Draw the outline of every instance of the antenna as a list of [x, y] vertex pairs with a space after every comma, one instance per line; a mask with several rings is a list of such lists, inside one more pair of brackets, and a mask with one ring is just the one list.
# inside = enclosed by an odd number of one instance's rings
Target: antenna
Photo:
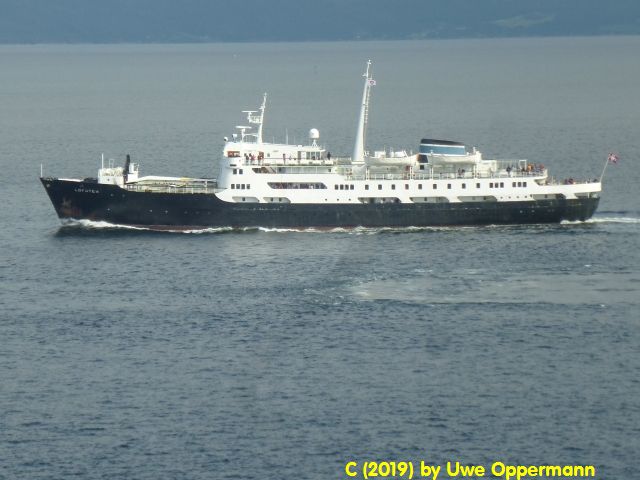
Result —
[[260, 114], [258, 115], [254, 115], [259, 111], [242, 111], [247, 114], [247, 119], [250, 124], [254, 124], [258, 125], [258, 130], [256, 136], [256, 142], [261, 145], [262, 141], [262, 129], [264, 120], [264, 116], [266, 108], [267, 93], [264, 93], [263, 98], [262, 104], [259, 108]]

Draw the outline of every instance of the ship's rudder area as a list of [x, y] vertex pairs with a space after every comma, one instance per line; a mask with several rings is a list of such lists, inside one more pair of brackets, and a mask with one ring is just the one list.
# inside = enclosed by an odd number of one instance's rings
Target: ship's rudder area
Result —
[[565, 200], [565, 204], [564, 213], [561, 220], [576, 221], [585, 221], [591, 218], [595, 212], [598, 206], [600, 198], [597, 196], [579, 196], [578, 198]]

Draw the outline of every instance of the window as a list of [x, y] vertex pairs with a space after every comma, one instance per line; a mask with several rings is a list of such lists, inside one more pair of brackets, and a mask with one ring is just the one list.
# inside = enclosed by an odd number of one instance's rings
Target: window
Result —
[[344, 185], [340, 185], [339, 188], [340, 190], [344, 190]]
[[517, 186], [520, 187], [522, 186], [522, 182], [517, 182]]
[[354, 185], [350, 185], [349, 188], [350, 190], [354, 190]]
[[418, 189], [421, 190], [422, 190], [422, 184], [418, 184]]
[[489, 185], [490, 188], [493, 188], [494, 186], [495, 185], [491, 182]]
[[527, 187], [527, 182], [525, 182], [527, 181], [523, 182], [523, 187]]
[[447, 189], [451, 189], [451, 184], [447, 184]]
[[476, 188], [480, 188], [481, 184], [480, 183], [476, 183]]
[[462, 183], [462, 189], [466, 189], [466, 184], [464, 183]]
[[421, 169], [419, 170], [425, 170], [425, 167], [422, 163], [419, 168]]
[[391, 187], [392, 190], [395, 190], [395, 184], [392, 184]]
[[504, 188], [504, 182], [500, 182], [500, 188]]
[[512, 187], [516, 187], [516, 182], [512, 182]]
[[366, 184], [365, 186], [365, 190], [369, 190], [369, 184]]
[[338, 190], [339, 188], [340, 187], [336, 184], [337, 185], [334, 185], [335, 190]]
[[235, 184], [231, 184], [231, 189], [235, 189]]
[[239, 169], [239, 174], [243, 174], [243, 169]]
[[378, 184], [378, 190], [382, 190], [382, 185], [380, 184]]
[[409, 184], [405, 184], [405, 190], [408, 190], [409, 188]]
[[233, 169], [233, 173], [234, 175], [237, 174], [237, 169]]
[[250, 189], [250, 184], [247, 184], [246, 187], [248, 189]]
[[433, 184], [433, 190], [436, 190], [437, 188], [437, 184]]

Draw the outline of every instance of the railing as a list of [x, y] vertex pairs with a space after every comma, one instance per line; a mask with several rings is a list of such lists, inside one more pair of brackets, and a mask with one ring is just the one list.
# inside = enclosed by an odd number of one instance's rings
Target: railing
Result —
[[258, 174], [315, 174], [321, 173], [323, 174], [335, 172], [332, 168], [332, 165], [323, 166], [307, 165], [292, 166], [294, 165], [284, 165], [264, 166], [263, 164], [262, 168], [264, 171], [254, 171]]
[[237, 165], [246, 166], [263, 166], [267, 167], [269, 166], [273, 167], [282, 166], [308, 166], [319, 165], [332, 166], [336, 163], [333, 156], [331, 159], [322, 158], [324, 159], [317, 159], [277, 158], [245, 159], [241, 157], [236, 158]]
[[208, 194], [220, 191], [215, 180], [203, 180], [198, 179], [178, 184], [162, 182], [152, 183], [137, 183], [127, 184], [123, 187], [129, 191], [140, 192], [167, 193], [180, 194]]

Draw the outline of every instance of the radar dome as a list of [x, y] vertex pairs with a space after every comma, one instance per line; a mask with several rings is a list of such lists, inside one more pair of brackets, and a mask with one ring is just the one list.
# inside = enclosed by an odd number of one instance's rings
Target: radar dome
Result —
[[319, 129], [313, 128], [309, 130], [309, 138], [313, 140], [315, 140], [319, 139], [320, 135]]

